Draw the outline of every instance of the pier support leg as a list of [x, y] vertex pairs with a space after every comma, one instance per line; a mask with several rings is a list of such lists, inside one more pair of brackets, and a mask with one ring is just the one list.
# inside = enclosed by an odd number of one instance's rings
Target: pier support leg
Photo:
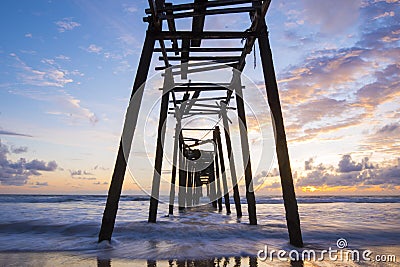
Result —
[[164, 150], [164, 143], [166, 128], [165, 121], [166, 123], [168, 112], [169, 98], [171, 82], [172, 77], [171, 70], [167, 69], [164, 81], [163, 92], [161, 103], [160, 113], [159, 120], [157, 142], [156, 149], [155, 162], [152, 185], [148, 222], [155, 223], [157, 218], [157, 213], [159, 198], [159, 194], [161, 175], [163, 158]]
[[215, 175], [217, 191], [217, 196], [218, 210], [221, 212], [223, 208], [222, 205], [222, 197], [221, 186], [219, 168], [218, 157], [217, 144], [216, 140], [215, 129], [213, 133], [214, 135], [214, 142], [216, 146], [215, 149], [215, 156], [214, 160], [215, 168]]
[[246, 196], [248, 207], [249, 221], [251, 225], [257, 225], [256, 210], [256, 203], [254, 191], [253, 187], [252, 174], [251, 162], [250, 157], [249, 144], [247, 132], [247, 125], [245, 111], [240, 73], [234, 70], [234, 86], [236, 97], [237, 110], [239, 119], [239, 125], [241, 141], [242, 153], [243, 161], [243, 165], [245, 169]]
[[227, 214], [228, 215], [232, 214], [231, 213], [230, 205], [229, 192], [227, 182], [225, 166], [223, 153], [221, 137], [220, 130], [218, 126], [216, 126], [214, 131], [217, 143], [216, 142], [217, 145], [220, 163], [223, 189], [224, 198]]
[[175, 198], [175, 187], [176, 181], [177, 165], [178, 151], [179, 141], [179, 137], [181, 129], [181, 121], [178, 117], [177, 120], [175, 131], [174, 145], [173, 154], [173, 160], [172, 164], [173, 164], [172, 168], [171, 181], [170, 189], [169, 210], [169, 214], [171, 215], [173, 214], [173, 210]]
[[221, 102], [221, 108], [222, 118], [224, 129], [226, 143], [228, 156], [230, 167], [231, 176], [233, 188], [233, 194], [235, 205], [237, 215], [238, 219], [242, 217], [242, 211], [241, 207], [239, 190], [236, 171], [234, 158], [232, 150], [232, 146], [230, 136], [229, 124], [227, 114], [226, 108], [226, 104], [225, 102]]
[[217, 206], [217, 201], [218, 197], [216, 192], [216, 188], [215, 173], [214, 163], [213, 161], [209, 167], [210, 168], [209, 175], [209, 184], [210, 196], [210, 200], [212, 200], [212, 205], [216, 210]]
[[194, 176], [193, 169], [193, 162], [192, 162], [189, 160], [187, 160], [188, 164], [187, 188], [186, 199], [186, 207], [192, 207], [193, 205], [193, 180]]
[[109, 190], [105, 209], [103, 215], [101, 229], [100, 229], [98, 241], [100, 242], [104, 240], [112, 241], [111, 240], [112, 233], [114, 228], [117, 211], [123, 183], [132, 142], [138, 118], [141, 100], [142, 100], [143, 92], [140, 88], [146, 81], [155, 44], [154, 33], [150, 31], [151, 24], [146, 34], [146, 35], [133, 87], [132, 92], [131, 99], [135, 99], [134, 103], [130, 103], [126, 114], [122, 136], [120, 141], [118, 153]]
[[180, 162], [179, 169], [179, 181], [178, 200], [179, 210], [181, 211], [185, 209], [186, 193], [186, 180], [187, 182], [186, 160], [184, 156], [183, 157], [183, 152], [181, 149], [181, 151], [179, 154], [179, 164]]
[[283, 196], [290, 242], [293, 246], [302, 247], [303, 245], [298, 208], [294, 187], [288, 152], [286, 137], [283, 120], [278, 90], [273, 63], [273, 59], [268, 37], [267, 28], [263, 19], [263, 24], [260, 31], [260, 35], [258, 39], [266, 88], [269, 106], [272, 114], [275, 137], [276, 149], [280, 173]]

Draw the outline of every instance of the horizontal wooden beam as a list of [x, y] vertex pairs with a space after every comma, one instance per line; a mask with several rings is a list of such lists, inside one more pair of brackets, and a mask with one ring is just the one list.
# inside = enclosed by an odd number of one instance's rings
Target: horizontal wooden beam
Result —
[[[215, 9], [207, 10], [203, 12], [184, 12], [171, 14], [159, 15], [158, 18], [162, 20], [166, 20], [177, 19], [192, 17], [195, 18], [202, 17], [206, 15], [213, 15], [232, 14], [252, 12], [256, 11], [254, 7], [240, 7], [238, 8], [233, 8]], [[148, 16], [143, 18], [144, 23], [145, 22], [149, 22], [153, 20], [152, 16]]]
[[[196, 102], [201, 101], [207, 101], [220, 100], [224, 100], [227, 98], [225, 97], [213, 97], [209, 98], [200, 98], [196, 99]], [[176, 100], [177, 105], [178, 104], [180, 104], [185, 101], [183, 100]], [[232, 96], [229, 98], [233, 99], [234, 97]], [[172, 103], [173, 101], [171, 100], [170, 102]]]
[[[207, 8], [212, 7], [230, 6], [237, 5], [248, 4], [252, 2], [252, 0], [216, 0], [214, 1], [210, 1], [204, 4]], [[179, 4], [175, 5], [165, 6], [165, 8], [157, 8], [157, 12], [162, 13], [162, 12], [166, 12], [167, 10], [178, 11], [192, 10], [196, 7], [194, 3], [187, 3], [185, 4]], [[152, 14], [151, 9], [145, 9], [145, 13], [148, 14]]]
[[197, 87], [175, 87], [170, 89], [171, 91], [178, 92], [196, 91], [200, 90], [201, 91], [223, 91], [230, 90], [230, 89], [225, 87], [219, 86], [212, 86], [214, 87], [208, 86], [210, 87], [205, 87], [201, 88]]
[[[221, 63], [227, 63], [222, 65], [217, 65], [206, 67], [196, 68], [188, 69], [187, 73], [197, 73], [201, 72], [210, 71], [218, 69], [229, 68], [235, 68], [236, 65], [237, 67], [237, 63], [231, 64], [233, 63], [223, 62]], [[172, 75], [180, 75], [181, 73], [181, 71], [174, 71], [173, 70]], [[163, 73], [162, 75], [164, 76]]]
[[[238, 61], [240, 58], [240, 56], [189, 56], [187, 59], [193, 61], [204, 61], [223, 62], [229, 62]], [[182, 59], [186, 59], [183, 57], [177, 56], [169, 56], [168, 59], [170, 61], [181, 61]], [[159, 57], [159, 60], [163, 60], [163, 57]]]
[[164, 40], [183, 39], [241, 39], [245, 38], [254, 37], [257, 35], [256, 32], [246, 31], [243, 32], [239, 31], [205, 31], [201, 33], [194, 33], [191, 31], [178, 31], [174, 32], [166, 31], [162, 31], [158, 32], [154, 32], [154, 38], [158, 40], [160, 39]]
[[[208, 53], [219, 52], [240, 52], [244, 49], [241, 47], [236, 48], [230, 47], [206, 47], [208, 48], [202, 47], [191, 47], [190, 49], [189, 47], [189, 52], [204, 52]], [[166, 48], [166, 52], [182, 52], [183, 49], [181, 48]], [[162, 52], [161, 49], [162, 48], [156, 48], [155, 47], [154, 52]]]

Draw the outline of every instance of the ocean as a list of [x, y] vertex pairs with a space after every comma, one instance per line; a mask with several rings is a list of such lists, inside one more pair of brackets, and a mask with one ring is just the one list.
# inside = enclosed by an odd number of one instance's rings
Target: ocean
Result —
[[[122, 196], [111, 244], [107, 242], [96, 243], [106, 199], [106, 196], [56, 195], [0, 195], [0, 266], [209, 266], [384, 266], [400, 266], [400, 196], [368, 196], [364, 197], [328, 196], [298, 197], [300, 217], [305, 248], [297, 251], [301, 254], [304, 249], [316, 251], [316, 259], [308, 258], [303, 261], [288, 257], [289, 253], [295, 248], [289, 244], [282, 198], [257, 196], [258, 226], [248, 225], [247, 206], [242, 198], [244, 216], [238, 221], [233, 205], [231, 215], [226, 215], [224, 210], [220, 213], [208, 205], [192, 208], [180, 213], [175, 209], [174, 216], [167, 217], [168, 203], [161, 201], [158, 211], [158, 220], [156, 224], [147, 223], [149, 196]], [[347, 251], [371, 252], [366, 259], [343, 259], [325, 256], [319, 261], [318, 256], [322, 251], [332, 249]], [[273, 250], [286, 252], [286, 258], [277, 258], [277, 253], [270, 255]], [[339, 239], [347, 245], [339, 249]]]

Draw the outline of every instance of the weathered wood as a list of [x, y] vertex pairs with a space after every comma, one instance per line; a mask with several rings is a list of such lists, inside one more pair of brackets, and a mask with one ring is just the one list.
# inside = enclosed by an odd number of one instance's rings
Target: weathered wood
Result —
[[209, 86], [201, 88], [197, 87], [179, 86], [176, 87], [170, 89], [174, 91], [175, 92], [187, 92], [200, 90], [203, 91], [227, 91], [228, 89], [222, 86]]
[[155, 223], [157, 218], [157, 213], [159, 197], [159, 192], [162, 166], [164, 150], [164, 144], [166, 129], [165, 125], [167, 119], [169, 96], [170, 93], [169, 88], [173, 85], [171, 71], [167, 70], [165, 71], [170, 74], [166, 76], [164, 80], [164, 88], [161, 103], [160, 113], [159, 117], [158, 134], [157, 139], [155, 161], [154, 170], [152, 184], [152, 191], [151, 193], [150, 204], [148, 222]]
[[122, 136], [120, 141], [118, 153], [109, 190], [105, 209], [103, 215], [101, 227], [98, 240], [100, 242], [104, 240], [111, 241], [112, 233], [114, 228], [117, 211], [126, 169], [127, 163], [136, 126], [141, 102], [143, 95], [143, 90], [140, 90], [146, 81], [155, 44], [155, 40], [153, 35], [151, 23], [150, 23], [145, 39], [138, 67], [136, 76], [132, 90], [131, 100], [135, 97], [135, 104], [129, 105], [126, 114]]
[[[180, 56], [182, 57], [176, 56], [172, 56], [168, 57], [168, 60], [171, 61], [181, 61], [182, 63], [190, 61], [204, 61], [223, 62], [228, 62], [237, 61], [241, 58], [240, 57], [230, 56], [188, 56], [186, 59], [184, 55]], [[159, 60], [163, 60], [163, 57], [159, 57]]]
[[[192, 17], [190, 14], [197, 14], [197, 15], [193, 17], [192, 26], [192, 32], [197, 33], [195, 34], [200, 33], [204, 30], [205, 17], [207, 10], [206, 11], [206, 6], [205, 4], [209, 1], [207, 0], [194, 0], [194, 11], [192, 12], [185, 12], [177, 14], [176, 13], [171, 16], [179, 15], [177, 16], [181, 18], [190, 17]], [[190, 45], [193, 47], [200, 47], [201, 43], [201, 39], [192, 39]]]
[[183, 157], [183, 152], [184, 151], [180, 150], [179, 155], [179, 164], [180, 162], [179, 169], [179, 183], [178, 196], [178, 200], [179, 210], [181, 211], [185, 209], [186, 191], [187, 173], [186, 168], [186, 160], [184, 156]]
[[254, 191], [253, 187], [252, 174], [249, 145], [248, 137], [247, 132], [247, 125], [244, 104], [243, 99], [243, 95], [241, 85], [241, 80], [240, 73], [234, 71], [234, 81], [233, 85], [235, 90], [236, 96], [236, 102], [239, 122], [239, 126], [241, 141], [243, 164], [245, 171], [246, 195], [248, 206], [249, 221], [251, 225], [257, 225], [256, 210], [256, 203]]
[[224, 198], [227, 215], [231, 214], [230, 204], [229, 193], [227, 182], [225, 164], [224, 160], [222, 144], [220, 130], [218, 126], [216, 126], [214, 130], [215, 139], [218, 151], [219, 158], [221, 171], [221, 174], [223, 189]]
[[[193, 17], [194, 21], [197, 19], [195, 18], [201, 18], [205, 15], [215, 15], [232, 14], [243, 13], [252, 12], [256, 11], [254, 7], [234, 7], [234, 8], [212, 9], [203, 11], [185, 12], [175, 13], [173, 14], [161, 15], [158, 17], [162, 20], [171, 19], [175, 19], [188, 18]], [[144, 21], [148, 22], [148, 21], [152, 19], [151, 15], [148, 17], [144, 17]], [[195, 22], [197, 23], [202, 23], [200, 22]], [[192, 31], [195, 32], [197, 31]]]
[[221, 101], [221, 113], [223, 124], [226, 144], [228, 156], [230, 167], [231, 178], [233, 187], [233, 194], [235, 205], [237, 215], [238, 219], [242, 217], [242, 211], [241, 207], [239, 190], [238, 185], [236, 170], [235, 162], [233, 153], [230, 135], [229, 124], [227, 114], [227, 107], [225, 102]]
[[216, 188], [215, 173], [214, 162], [212, 162], [209, 166], [209, 172], [208, 177], [209, 175], [209, 188], [210, 192], [209, 197], [210, 195], [210, 201], [212, 202], [212, 206], [215, 208], [217, 208], [217, 201], [218, 197], [216, 192]]
[[191, 160], [187, 160], [188, 168], [187, 184], [186, 201], [186, 207], [192, 207], [193, 205], [193, 181], [194, 177], [193, 168], [193, 163]]
[[[227, 98], [225, 97], [214, 97], [212, 98], [202, 98], [196, 99], [196, 102], [203, 101], [218, 100], [224, 100]], [[176, 104], [177, 103], [179, 104], [183, 102], [180, 100], [176, 100]], [[235, 97], [231, 96], [230, 99], [232, 99]]]
[[181, 61], [181, 78], [182, 80], [187, 79], [187, 75], [189, 58], [189, 53], [190, 41], [189, 39], [185, 39], [183, 40], [182, 41], [182, 50], [180, 59]]
[[[250, 3], [253, 1], [251, 0], [213, 0], [215, 1], [210, 1], [206, 3], [205, 4], [206, 7], [217, 7], [234, 5], [238, 5]], [[169, 6], [164, 7], [166, 8], [161, 8], [161, 6], [158, 10], [159, 12], [163, 12], [167, 10], [178, 11], [193, 10], [195, 7], [195, 3], [186, 3], [184, 4], [180, 4]], [[145, 9], [145, 13], [148, 14], [152, 14], [151, 9]]]
[[179, 143], [179, 137], [181, 130], [181, 121], [180, 116], [177, 116], [177, 119], [175, 131], [174, 145], [173, 152], [172, 167], [171, 182], [170, 189], [169, 210], [169, 214], [171, 215], [173, 214], [173, 210], [175, 198], [175, 187], [176, 179], [177, 167], [177, 163]]
[[[175, 20], [172, 18], [168, 19], [167, 18], [167, 23], [169, 31], [174, 32], [176, 31]], [[167, 8], [172, 6], [172, 3], [165, 3], [166, 9], [167, 7], [166, 14], [169, 15], [173, 14], [173, 11], [169, 8]], [[178, 48], [178, 43], [176, 39], [172, 39], [172, 49], [177, 50]], [[178, 51], [174, 51], [175, 53], [175, 55], [177, 55], [179, 54]], [[168, 52], [167, 49], [166, 52]], [[157, 52], [156, 50], [155, 52]]]
[[190, 31], [178, 31], [174, 32], [166, 31], [154, 33], [154, 38], [157, 40], [161, 39], [161, 40], [184, 39], [239, 39], [248, 38], [253, 36], [257, 36], [255, 32], [245, 31], [241, 32], [231, 31], [205, 31], [201, 33], [195, 34]]
[[[210, 71], [219, 69], [230, 68], [236, 68], [234, 67], [238, 64], [237, 63], [223, 62], [221, 62], [225, 64], [221, 65], [215, 65], [207, 67], [195, 68], [188, 69], [186, 72], [191, 74], [196, 73]], [[181, 75], [181, 71], [175, 71], [171, 74], [176, 75]], [[214, 62], [217, 63], [219, 62]]]
[[216, 180], [217, 194], [218, 210], [221, 212], [223, 208], [222, 207], [222, 197], [221, 184], [220, 173], [218, 155], [218, 151], [216, 138], [214, 132], [213, 133], [213, 139], [215, 146], [215, 158], [214, 156], [215, 174]]
[[278, 160], [283, 196], [286, 213], [286, 217], [290, 241], [291, 244], [298, 247], [302, 247], [303, 245], [298, 208], [293, 182], [288, 151], [285, 131], [276, 78], [273, 63], [272, 53], [270, 47], [265, 21], [263, 21], [263, 28], [260, 34], [259, 39], [260, 54], [262, 62], [264, 76], [268, 101], [272, 115], [275, 137], [276, 151]]
[[[189, 52], [197, 52], [214, 53], [216, 52], [221, 53], [240, 52], [244, 49], [241, 47], [237, 48], [231, 47], [190, 47], [189, 50]], [[181, 48], [177, 48], [171, 47], [173, 48], [166, 48], [166, 52], [181, 52], [184, 50]], [[162, 48], [156, 48], [155, 47], [154, 52], [162, 52], [161, 49]]]

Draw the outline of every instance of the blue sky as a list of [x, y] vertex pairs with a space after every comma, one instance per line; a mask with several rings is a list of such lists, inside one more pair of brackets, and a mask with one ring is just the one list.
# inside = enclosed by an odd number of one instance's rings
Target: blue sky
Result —
[[[0, 13], [1, 26], [0, 61], [0, 193], [106, 193], [111, 175], [124, 117], [147, 25], [142, 20], [148, 1], [4, 1]], [[298, 193], [392, 194], [399, 194], [400, 178], [399, 156], [400, 148], [400, 102], [399, 73], [400, 8], [398, 0], [350, 0], [330, 1], [302, 0], [298, 1], [272, 1], [267, 20], [278, 79], [295, 181]], [[280, 193], [275, 161], [272, 166], [256, 168], [255, 175], [261, 193]], [[212, 18], [206, 22], [206, 29], [245, 30], [248, 26], [248, 15]], [[260, 58], [253, 69], [253, 55], [249, 55], [245, 74], [263, 90]], [[130, 178], [124, 186], [125, 193], [134, 193], [140, 190]], [[254, 139], [252, 153], [262, 155]], [[261, 123], [270, 124], [268, 117], [260, 113]], [[184, 21], [179, 25], [184, 29], [191, 25]], [[158, 61], [153, 60], [151, 76]], [[152, 179], [142, 172], [143, 179]]]

